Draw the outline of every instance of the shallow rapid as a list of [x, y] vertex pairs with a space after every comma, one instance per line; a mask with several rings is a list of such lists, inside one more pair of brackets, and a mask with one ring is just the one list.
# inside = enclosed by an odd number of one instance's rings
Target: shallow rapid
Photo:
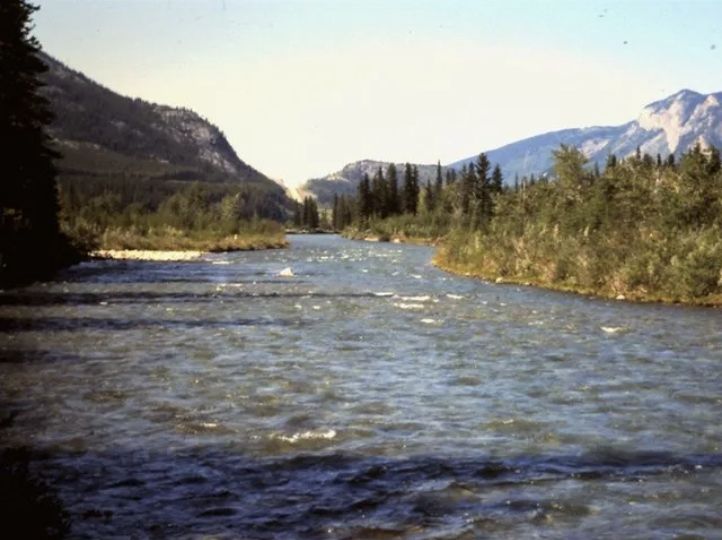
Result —
[[215, 254], [190, 263], [95, 261], [77, 265], [52, 282], [0, 293], [0, 402], [7, 425], [0, 432], [0, 447], [29, 447], [35, 469], [58, 496], [71, 517], [71, 536], [79, 538], [138, 537], [319, 538], [672, 538], [687, 535], [722, 539], [722, 314], [721, 310], [605, 301], [523, 287], [490, 284], [447, 274], [431, 266], [430, 247], [354, 242], [329, 235], [293, 236], [288, 250]]

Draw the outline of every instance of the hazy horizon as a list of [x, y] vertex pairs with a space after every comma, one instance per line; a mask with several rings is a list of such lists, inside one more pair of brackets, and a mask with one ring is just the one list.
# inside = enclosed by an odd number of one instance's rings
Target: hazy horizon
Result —
[[642, 107], [686, 87], [704, 93], [722, 90], [719, 32], [722, 6], [711, 2], [552, 2], [546, 5], [530, 2], [453, 2], [209, 1], [134, 0], [120, 4], [96, 0], [44, 0], [35, 16], [35, 32], [45, 51], [116, 92], [156, 102], [190, 108], [221, 127], [241, 159], [267, 175], [292, 185], [338, 170], [348, 162], [364, 159], [447, 163], [533, 135], [564, 128], [620, 124], [636, 118]]

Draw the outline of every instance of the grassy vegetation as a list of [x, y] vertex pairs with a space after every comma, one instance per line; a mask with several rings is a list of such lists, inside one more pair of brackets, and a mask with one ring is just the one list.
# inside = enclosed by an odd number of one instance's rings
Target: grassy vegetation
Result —
[[383, 219], [376, 219], [367, 221], [363, 223], [355, 223], [347, 227], [342, 231], [342, 235], [348, 238], [361, 240], [372, 238], [381, 241], [400, 241], [406, 243], [437, 245], [447, 233], [450, 225], [448, 217], [444, 220], [435, 220], [426, 215], [403, 214]]
[[198, 183], [181, 183], [172, 186], [128, 179], [115, 182], [107, 178], [94, 181], [61, 181], [61, 225], [63, 232], [82, 248], [88, 251], [100, 249], [187, 250], [221, 251], [278, 248], [286, 246], [283, 228], [278, 221], [258, 218], [256, 214], [259, 205], [255, 189], [234, 184]]
[[418, 197], [418, 212], [384, 217], [375, 212], [365, 217], [359, 210], [343, 234], [351, 238], [407, 241], [439, 244], [434, 262], [445, 270], [496, 281], [531, 284], [548, 288], [629, 300], [677, 302], [705, 305], [722, 305], [722, 168], [718, 151], [693, 148], [677, 164], [672, 156], [664, 160], [640, 154], [619, 161], [611, 155], [604, 171], [590, 170], [582, 153], [573, 148], [562, 147], [557, 153], [553, 179], [522, 179], [514, 187], [496, 188], [484, 171], [489, 165], [482, 158], [479, 165], [461, 172], [459, 180], [434, 189], [427, 185]]
[[496, 199], [494, 217], [486, 226], [478, 230], [459, 228], [450, 233], [436, 255], [435, 262], [442, 268], [479, 277], [534, 285], [607, 297], [649, 301], [681, 302], [708, 305], [722, 305], [722, 176], [717, 152], [705, 153], [697, 148], [683, 157], [680, 164], [656, 162], [648, 156], [636, 156], [619, 163], [612, 161], [603, 174], [586, 171], [583, 156], [575, 149], [562, 149], [556, 156], [556, 181], [539, 183], [503, 193]]
[[217, 252], [224, 251], [270, 249], [287, 247], [287, 243], [283, 229], [278, 223], [267, 221], [243, 223], [235, 234], [226, 234], [222, 231], [184, 231], [167, 226], [158, 228], [141, 229], [136, 227], [124, 228], [109, 228], [102, 231], [94, 240], [93, 249], [112, 250], [193, 250]]

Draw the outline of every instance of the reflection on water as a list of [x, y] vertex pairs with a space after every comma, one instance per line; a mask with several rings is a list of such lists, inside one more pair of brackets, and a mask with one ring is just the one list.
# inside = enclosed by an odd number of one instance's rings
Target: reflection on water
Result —
[[[121, 535], [364, 538], [370, 537], [459, 538], [485, 536], [600, 537], [722, 535], [722, 449], [721, 313], [717, 310], [619, 303], [462, 279], [431, 268], [429, 248], [352, 242], [329, 236], [294, 237], [290, 250], [212, 255], [205, 261], [184, 263], [92, 262], [72, 269], [55, 282], [0, 294], [0, 401], [3, 415], [2, 446], [30, 446], [36, 465], [70, 511], [74, 537]], [[278, 275], [291, 266], [294, 277]]]

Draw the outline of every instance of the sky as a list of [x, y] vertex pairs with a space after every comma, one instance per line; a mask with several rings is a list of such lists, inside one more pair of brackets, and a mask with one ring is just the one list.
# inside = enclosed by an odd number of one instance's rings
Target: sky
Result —
[[270, 177], [292, 185], [336, 171], [348, 163], [362, 159], [420, 163], [451, 162], [530, 136], [563, 128], [620, 124], [636, 118], [644, 106], [686, 87], [704, 93], [722, 91], [722, 0], [531, 1], [413, 0], [33, 0], [41, 8], [34, 16], [35, 34], [46, 52], [100, 83], [124, 95], [192, 109], [221, 128], [241, 159]]

